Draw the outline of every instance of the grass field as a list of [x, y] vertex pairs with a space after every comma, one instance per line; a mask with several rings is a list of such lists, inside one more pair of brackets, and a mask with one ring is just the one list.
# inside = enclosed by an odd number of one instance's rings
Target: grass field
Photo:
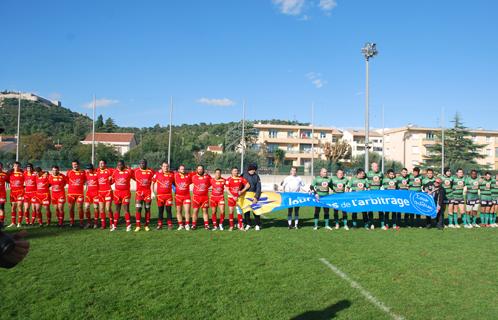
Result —
[[[111, 233], [107, 230], [81, 230], [77, 228], [28, 228], [31, 251], [25, 261], [12, 270], [0, 270], [0, 319], [96, 319], [103, 318], [160, 319], [389, 319], [394, 314], [407, 319], [496, 319], [498, 314], [497, 282], [498, 274], [498, 229], [463, 230], [409, 229], [383, 231], [349, 230], [312, 230], [312, 214], [309, 208], [302, 212], [304, 226], [299, 230], [287, 230], [284, 212], [273, 213], [263, 219], [263, 231], [160, 231], [125, 233], [122, 222], [118, 232]], [[391, 310], [391, 316], [366, 299], [358, 289], [332, 271], [319, 259], [324, 259], [338, 268]]]

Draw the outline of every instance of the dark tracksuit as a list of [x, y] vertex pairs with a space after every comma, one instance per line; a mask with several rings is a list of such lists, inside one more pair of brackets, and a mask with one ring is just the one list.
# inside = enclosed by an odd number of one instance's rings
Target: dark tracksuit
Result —
[[[256, 173], [253, 175], [248, 174], [250, 173], [244, 172], [241, 176], [246, 179], [250, 185], [250, 187], [247, 191], [255, 192], [255, 197], [258, 201], [261, 195], [261, 180], [258, 174]], [[248, 212], [244, 212], [245, 225], [246, 224], [251, 224], [251, 220], [250, 211], [246, 211]], [[260, 216], [255, 214], [254, 215], [256, 225], [261, 226], [261, 223]]]

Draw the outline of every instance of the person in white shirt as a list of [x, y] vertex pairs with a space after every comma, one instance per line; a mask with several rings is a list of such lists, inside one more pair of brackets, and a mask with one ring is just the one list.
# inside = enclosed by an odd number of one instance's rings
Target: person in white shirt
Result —
[[[281, 183], [281, 187], [282, 191], [287, 192], [301, 192], [305, 186], [303, 181], [301, 177], [297, 176], [297, 167], [292, 167], [290, 171], [290, 175], [285, 178]], [[299, 214], [299, 207], [295, 207], [293, 208], [288, 208], [288, 228], [290, 229], [295, 228], [293, 229], [298, 229]], [[293, 227], [292, 223], [292, 214], [294, 210], [294, 220], [295, 222]]]

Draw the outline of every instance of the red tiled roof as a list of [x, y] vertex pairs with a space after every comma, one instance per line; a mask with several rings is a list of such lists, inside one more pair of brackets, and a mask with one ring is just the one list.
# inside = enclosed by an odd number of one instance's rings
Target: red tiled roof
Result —
[[223, 151], [223, 148], [220, 146], [208, 146], [207, 149], [207, 151]]
[[[95, 133], [95, 141], [100, 142], [109, 142], [126, 143], [130, 143], [134, 138], [134, 133]], [[90, 142], [92, 141], [92, 133], [89, 133], [83, 141]]]

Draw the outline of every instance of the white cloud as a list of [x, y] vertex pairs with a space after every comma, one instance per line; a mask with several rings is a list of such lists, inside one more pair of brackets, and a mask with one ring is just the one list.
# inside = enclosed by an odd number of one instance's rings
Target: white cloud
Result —
[[303, 10], [305, 2], [305, 0], [272, 0], [272, 1], [278, 8], [281, 13], [288, 15], [300, 15]]
[[[119, 100], [113, 99], [103, 98], [99, 98], [101, 99], [96, 99], [95, 102], [96, 107], [106, 107], [119, 103]], [[94, 104], [93, 100], [89, 102], [88, 102], [83, 105], [85, 108], [89, 108], [89, 109], [93, 108], [93, 104]]]
[[320, 9], [329, 14], [337, 5], [337, 2], [334, 0], [320, 0], [319, 5]]
[[210, 98], [202, 97], [197, 100], [197, 103], [214, 106], [221, 106], [226, 107], [234, 105], [236, 103], [232, 100], [227, 98], [216, 99], [218, 98]]
[[310, 72], [305, 75], [315, 87], [318, 88], [318, 89], [323, 87], [328, 82], [325, 80], [323, 80], [320, 73]]

